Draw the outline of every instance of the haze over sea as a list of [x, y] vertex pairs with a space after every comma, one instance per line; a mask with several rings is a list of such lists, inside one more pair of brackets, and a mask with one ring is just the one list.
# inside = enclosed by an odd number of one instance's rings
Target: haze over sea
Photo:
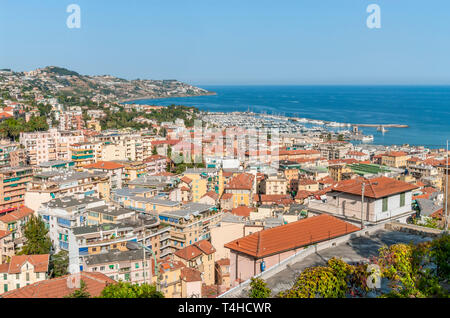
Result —
[[374, 134], [374, 144], [390, 145], [397, 144], [423, 145], [432, 148], [445, 148], [446, 139], [450, 139], [450, 86], [218, 86], [198, 85], [201, 87], [217, 93], [218, 95], [144, 100], [134, 101], [139, 104], [166, 105], [174, 104], [178, 105], [195, 106], [204, 111], [219, 112], [245, 111], [249, 110], [258, 113], [274, 114], [330, 121], [364, 124], [407, 124], [410, 128], [390, 128], [384, 135], [375, 128], [362, 127], [363, 134]]

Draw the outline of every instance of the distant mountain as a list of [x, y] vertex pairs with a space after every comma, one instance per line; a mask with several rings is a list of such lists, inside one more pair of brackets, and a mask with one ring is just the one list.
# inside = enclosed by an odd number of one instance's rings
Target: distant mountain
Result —
[[61, 67], [53, 66], [43, 68], [28, 72], [17, 73], [13, 72], [8, 76], [15, 77], [25, 86], [30, 84], [35, 88], [40, 89], [44, 93], [48, 93], [81, 96], [102, 100], [117, 101], [127, 101], [131, 100], [160, 98], [211, 95], [215, 93], [175, 80], [144, 80], [138, 79], [130, 81], [109, 75], [94, 76], [82, 75], [76, 72]]

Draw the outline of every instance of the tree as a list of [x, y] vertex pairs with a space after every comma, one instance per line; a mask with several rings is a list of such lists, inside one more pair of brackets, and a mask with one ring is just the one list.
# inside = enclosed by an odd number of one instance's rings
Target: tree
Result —
[[105, 287], [101, 294], [98, 298], [164, 298], [164, 296], [161, 292], [157, 291], [155, 285], [144, 284], [140, 285], [136, 284], [132, 284], [128, 282], [122, 282], [122, 281], [115, 284], [111, 284]]
[[69, 264], [68, 252], [64, 250], [61, 250], [61, 251], [51, 256], [50, 263], [52, 273], [52, 277], [59, 277], [68, 274], [68, 271], [67, 271]]
[[152, 150], [152, 155], [157, 155], [158, 153], [155, 145]]
[[76, 290], [70, 294], [64, 297], [65, 298], [90, 298], [91, 296], [89, 292], [87, 291], [87, 287], [84, 281], [82, 279], [80, 282], [80, 288]]
[[36, 217], [37, 216], [32, 215], [26, 224], [24, 228], [24, 235], [26, 239], [26, 243], [18, 254], [24, 255], [45, 254], [49, 254], [51, 250], [52, 246], [51, 240], [48, 235], [48, 230], [44, 222], [40, 216]]
[[271, 294], [271, 289], [267, 287], [267, 283], [265, 283], [263, 279], [257, 278], [252, 278], [254, 277], [251, 278], [249, 295], [250, 298], [269, 298]]

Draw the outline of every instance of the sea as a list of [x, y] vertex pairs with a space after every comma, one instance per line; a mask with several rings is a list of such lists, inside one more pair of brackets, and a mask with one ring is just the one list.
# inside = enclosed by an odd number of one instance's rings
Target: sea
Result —
[[132, 103], [168, 106], [172, 104], [179, 105], [194, 106], [204, 111], [217, 112], [249, 111], [257, 113], [271, 114], [356, 124], [397, 124], [408, 125], [408, 128], [389, 128], [384, 134], [376, 128], [368, 127], [359, 128], [366, 135], [374, 135], [373, 144], [384, 145], [418, 145], [430, 148], [445, 148], [446, 140], [450, 139], [450, 86], [230, 86], [221, 86], [199, 85], [198, 86], [218, 94], [205, 96], [168, 98], [132, 101]]

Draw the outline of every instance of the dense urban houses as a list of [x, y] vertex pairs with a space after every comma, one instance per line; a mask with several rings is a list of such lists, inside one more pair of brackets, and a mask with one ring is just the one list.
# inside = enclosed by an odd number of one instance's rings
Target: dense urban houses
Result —
[[33, 169], [30, 167], [19, 167], [15, 168], [0, 168], [0, 215], [2, 215], [17, 209], [25, 204], [25, 197], [27, 190], [27, 186], [29, 182], [31, 182], [33, 175]]

